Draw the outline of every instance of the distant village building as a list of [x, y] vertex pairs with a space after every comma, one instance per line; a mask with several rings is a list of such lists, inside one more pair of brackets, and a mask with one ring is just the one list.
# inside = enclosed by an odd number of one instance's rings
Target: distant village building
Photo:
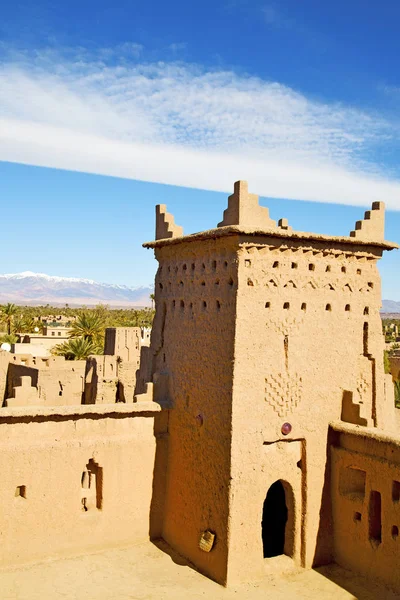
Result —
[[56, 326], [57, 327], [45, 326], [42, 334], [38, 332], [30, 333], [17, 334], [19, 338], [19, 342], [12, 344], [11, 352], [15, 354], [25, 354], [29, 353], [34, 356], [47, 357], [55, 346], [68, 340], [69, 338], [70, 327]]

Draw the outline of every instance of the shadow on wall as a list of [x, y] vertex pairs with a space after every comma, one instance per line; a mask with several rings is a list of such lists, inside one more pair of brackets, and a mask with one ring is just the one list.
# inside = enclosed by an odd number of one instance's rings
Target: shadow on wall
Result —
[[146, 383], [153, 381], [152, 372], [152, 362], [153, 356], [151, 347], [147, 346], [142, 346], [140, 350], [140, 365], [136, 372], [136, 382], [134, 390], [134, 395], [143, 394], [146, 390]]
[[156, 540], [152, 540], [153, 544], [163, 552], [170, 556], [171, 560], [176, 564], [180, 566], [186, 566], [196, 571], [197, 571], [196, 567], [189, 561], [179, 554], [168, 545], [162, 538]]
[[375, 600], [380, 597], [383, 600], [398, 600], [399, 594], [379, 584], [372, 581], [368, 581], [368, 591], [366, 591], [366, 583], [365, 579], [362, 575], [358, 575], [351, 571], [346, 570], [334, 564], [317, 568], [316, 571], [326, 578], [335, 583], [341, 588], [349, 592], [356, 600]]
[[21, 364], [8, 363], [8, 371], [6, 376], [6, 380], [5, 393], [2, 399], [2, 407], [6, 399], [13, 397], [14, 391], [14, 387], [20, 386], [20, 378], [26, 376], [31, 377], [31, 387], [38, 388], [38, 370], [33, 367], [29, 367]]
[[153, 474], [152, 495], [150, 510], [149, 531], [149, 536], [151, 541], [156, 541], [162, 539], [163, 526], [164, 503], [165, 499], [167, 475], [168, 459], [168, 434], [169, 410], [156, 414], [154, 421], [154, 434], [156, 441], [156, 448]]
[[327, 437], [324, 482], [322, 493], [319, 517], [319, 526], [317, 536], [316, 547], [313, 562], [313, 568], [331, 563], [333, 559], [333, 533], [332, 516], [331, 493], [331, 472], [330, 449], [332, 444], [334, 444], [337, 434], [329, 428], [328, 430]]
[[95, 404], [97, 395], [98, 385], [97, 363], [96, 359], [89, 357], [86, 362], [85, 377], [84, 382], [84, 391], [83, 395], [82, 404]]

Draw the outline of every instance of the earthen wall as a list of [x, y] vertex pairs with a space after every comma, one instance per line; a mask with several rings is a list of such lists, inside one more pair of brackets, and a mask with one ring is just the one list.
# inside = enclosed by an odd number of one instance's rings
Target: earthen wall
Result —
[[109, 411], [96, 407], [62, 407], [58, 409], [2, 409], [0, 416], [0, 502], [2, 507], [0, 518], [1, 544], [0, 565], [21, 564], [46, 558], [90, 552], [108, 547], [145, 541], [149, 534], [149, 518], [155, 450], [153, 414], [159, 407], [152, 403], [144, 403], [138, 408], [114, 408]]
[[335, 440], [331, 450], [332, 466], [331, 493], [333, 508], [333, 538], [334, 542], [333, 557], [338, 564], [368, 578], [380, 580], [396, 589], [400, 589], [400, 576], [398, 567], [400, 555], [400, 442], [399, 438], [392, 438], [372, 429], [354, 432], [349, 428], [337, 423]]
[[[173, 404], [165, 431], [169, 433], [167, 443], [160, 441], [160, 461], [167, 455], [167, 474], [163, 513], [162, 536], [173, 547], [191, 560], [207, 575], [221, 582], [225, 582], [228, 545], [228, 507], [230, 479], [231, 395], [233, 360], [234, 320], [236, 296], [236, 265], [231, 243], [210, 241], [177, 248], [163, 248], [155, 252], [160, 264], [156, 277], [155, 288], [157, 311], [151, 338], [151, 351], [153, 355], [153, 376], [167, 380], [167, 394]], [[218, 541], [211, 555], [201, 551], [199, 545], [201, 534], [207, 530], [218, 532]]]

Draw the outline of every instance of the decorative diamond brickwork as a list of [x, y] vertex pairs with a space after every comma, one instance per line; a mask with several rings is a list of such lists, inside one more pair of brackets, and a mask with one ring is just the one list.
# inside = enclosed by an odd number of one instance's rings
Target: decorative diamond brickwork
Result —
[[280, 417], [284, 417], [291, 413], [298, 405], [302, 398], [302, 379], [299, 374], [295, 373], [290, 375], [279, 373], [277, 374], [269, 374], [265, 379], [265, 399], [268, 404], [270, 404]]

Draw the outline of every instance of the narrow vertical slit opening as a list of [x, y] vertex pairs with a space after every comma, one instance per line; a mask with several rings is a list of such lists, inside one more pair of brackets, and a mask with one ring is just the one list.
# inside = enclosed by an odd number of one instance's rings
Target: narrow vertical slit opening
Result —
[[373, 490], [370, 492], [369, 507], [369, 539], [378, 546], [381, 543], [382, 539], [381, 507], [381, 493]]

